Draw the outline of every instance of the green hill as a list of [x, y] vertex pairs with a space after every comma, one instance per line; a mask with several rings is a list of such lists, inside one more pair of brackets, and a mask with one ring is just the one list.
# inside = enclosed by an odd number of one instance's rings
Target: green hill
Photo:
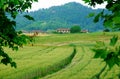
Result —
[[54, 30], [58, 28], [69, 28], [74, 25], [80, 25], [82, 29], [86, 29], [90, 31], [95, 31], [102, 30], [103, 28], [102, 21], [99, 21], [101, 22], [95, 24], [94, 22], [93, 24], [93, 18], [87, 18], [88, 14], [92, 12], [93, 12], [97, 13], [101, 11], [101, 9], [94, 10], [85, 6], [84, 6], [79, 3], [73, 2], [69, 2], [71, 3], [64, 4], [66, 5], [56, 6], [46, 9], [41, 9], [37, 11], [33, 12], [29, 12], [28, 14], [34, 17], [35, 21], [30, 21], [21, 16], [27, 13], [18, 14], [20, 15], [18, 15], [16, 19], [17, 23], [17, 25], [16, 29], [19, 30], [43, 30], [45, 31], [50, 30]]

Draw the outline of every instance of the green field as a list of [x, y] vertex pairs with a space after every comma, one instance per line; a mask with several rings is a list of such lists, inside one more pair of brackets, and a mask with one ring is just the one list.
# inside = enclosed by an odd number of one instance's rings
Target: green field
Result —
[[[105, 33], [99, 32], [96, 33], [91, 33], [83, 34], [85, 33], [77, 34], [50, 34], [46, 36], [37, 36], [35, 39], [34, 45], [32, 47], [31, 44], [26, 45], [22, 48], [19, 49], [19, 51], [13, 51], [7, 48], [5, 48], [5, 49], [17, 64], [17, 68], [11, 68], [9, 65], [7, 66], [0, 64], [0, 79], [93, 79], [91, 78], [95, 79], [94, 76], [101, 71], [105, 64], [102, 59], [93, 59], [94, 53], [91, 49], [97, 41], [103, 41], [106, 43], [108, 43], [110, 38], [114, 35], [118, 35], [120, 40], [120, 32]], [[120, 68], [115, 65], [109, 72], [108, 68], [107, 68], [100, 77], [102, 79], [120, 79]], [[74, 44], [77, 47], [75, 48], [74, 49]]]

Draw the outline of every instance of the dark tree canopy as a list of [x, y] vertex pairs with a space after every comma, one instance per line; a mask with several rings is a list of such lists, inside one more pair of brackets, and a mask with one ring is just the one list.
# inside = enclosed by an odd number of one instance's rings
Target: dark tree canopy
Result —
[[[20, 13], [21, 13], [25, 11], [30, 8], [31, 8], [31, 4], [35, 1], [38, 1], [36, 0], [1, 0], [0, 3], [0, 58], [1, 62], [0, 63], [2, 63], [6, 65], [9, 64], [11, 64], [12, 67], [16, 67], [16, 63], [12, 60], [12, 57], [11, 59], [7, 53], [9, 53], [4, 51], [4, 47], [8, 47], [12, 49], [13, 50], [18, 50], [18, 48], [23, 46], [23, 44], [28, 43], [26, 42], [30, 39], [28, 37], [24, 35], [20, 32], [18, 32], [15, 30], [16, 22], [14, 20], [19, 12]], [[33, 20], [33, 18], [28, 15], [25, 15], [23, 16], [30, 20]], [[13, 19], [9, 19], [7, 15], [11, 15], [11, 18]]]

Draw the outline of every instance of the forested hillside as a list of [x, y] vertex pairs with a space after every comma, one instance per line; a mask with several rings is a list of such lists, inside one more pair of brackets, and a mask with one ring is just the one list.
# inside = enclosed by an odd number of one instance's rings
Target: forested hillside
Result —
[[34, 30], [43, 30], [45, 31], [50, 30], [54, 30], [58, 28], [69, 28], [74, 25], [80, 25], [82, 29], [86, 29], [90, 31], [95, 31], [102, 30], [103, 28], [102, 22], [97, 23], [93, 23], [93, 18], [89, 18], [87, 17], [89, 13], [94, 12], [98, 13], [98, 12], [102, 11], [100, 9], [94, 10], [85, 6], [84, 6], [79, 3], [73, 2], [71, 2], [64, 5], [58, 6], [56, 6], [52, 7], [48, 9], [41, 9], [37, 11], [27, 13], [28, 14], [32, 16], [33, 18], [34, 16], [35, 21], [30, 21], [26, 19], [23, 17], [22, 16], [26, 13], [20, 14], [18, 15], [16, 19], [17, 23], [17, 25], [16, 29], [19, 30], [25, 30], [29, 31]]

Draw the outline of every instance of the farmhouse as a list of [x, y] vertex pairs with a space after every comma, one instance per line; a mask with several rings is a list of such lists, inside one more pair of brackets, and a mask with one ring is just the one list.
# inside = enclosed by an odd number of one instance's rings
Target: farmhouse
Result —
[[56, 32], [61, 33], [70, 33], [70, 29], [68, 28], [60, 28], [56, 30], [58, 31]]

